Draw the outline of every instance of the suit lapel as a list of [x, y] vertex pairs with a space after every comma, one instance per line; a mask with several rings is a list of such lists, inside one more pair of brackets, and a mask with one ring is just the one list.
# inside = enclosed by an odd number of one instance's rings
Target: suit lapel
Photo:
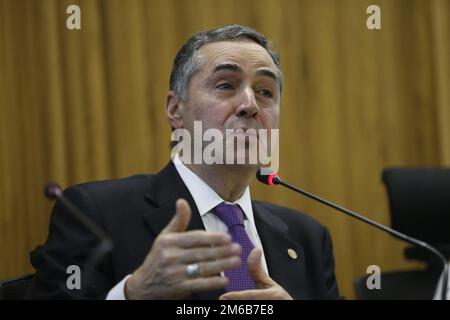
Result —
[[169, 222], [172, 218], [175, 212], [175, 203], [177, 199], [184, 198], [190, 205], [192, 212], [192, 217], [187, 229], [190, 230], [201, 229], [205, 230], [203, 223], [197, 208], [193, 199], [187, 188], [176, 170], [174, 165], [171, 161], [152, 181], [150, 185], [149, 190], [146, 195], [146, 199], [152, 203], [157, 208], [155, 208], [144, 214], [144, 218], [152, 230], [155, 236], [156, 237]]
[[[253, 202], [253, 208], [256, 227], [264, 249], [264, 253], [270, 277], [287, 291], [295, 299], [307, 299], [305, 272], [305, 258], [303, 248], [288, 237], [288, 225], [275, 215], [265, 206], [257, 202]], [[293, 250], [297, 255], [296, 259], [292, 258], [288, 253], [289, 249]]]
[[[195, 202], [172, 162], [171, 162], [157, 175], [156, 175], [150, 185], [148, 193], [146, 195], [146, 199], [153, 204], [155, 208], [144, 214], [143, 218], [153, 232], [155, 239], [161, 231], [162, 231], [172, 218], [175, 212], [175, 204], [177, 199], [183, 198], [189, 203], [192, 213], [190, 222], [187, 228], [188, 231], [195, 230], [205, 230], [204, 225]], [[226, 291], [222, 290], [212, 290], [214, 291], [204, 292], [193, 294], [191, 298], [204, 300], [211, 299], [216, 299]]]

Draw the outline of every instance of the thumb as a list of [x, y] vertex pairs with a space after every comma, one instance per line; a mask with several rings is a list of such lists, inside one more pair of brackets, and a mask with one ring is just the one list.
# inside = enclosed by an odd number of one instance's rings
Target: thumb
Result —
[[191, 210], [188, 202], [184, 199], [179, 198], [176, 202], [176, 212], [172, 219], [167, 225], [160, 233], [163, 234], [174, 232], [181, 232], [185, 231], [188, 225], [191, 218]]
[[247, 261], [248, 267], [250, 274], [256, 285], [258, 289], [263, 289], [273, 285], [273, 281], [267, 274], [263, 269], [261, 261], [262, 253], [261, 249], [255, 247], [250, 253]]

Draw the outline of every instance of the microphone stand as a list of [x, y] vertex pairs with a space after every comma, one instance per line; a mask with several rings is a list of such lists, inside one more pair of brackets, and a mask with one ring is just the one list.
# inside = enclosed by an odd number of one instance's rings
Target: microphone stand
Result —
[[442, 286], [441, 299], [445, 301], [447, 296], [448, 274], [448, 267], [447, 260], [441, 252], [427, 243], [404, 234], [381, 224], [375, 221], [365, 217], [345, 208], [306, 191], [281, 180], [276, 173], [265, 175], [261, 175], [261, 168], [257, 172], [257, 179], [265, 184], [274, 185], [281, 185], [289, 189], [304, 195], [305, 196], [315, 200], [325, 205], [333, 208], [352, 217], [357, 219], [377, 228], [382, 231], [388, 233], [396, 238], [416, 246], [421, 247], [435, 255], [443, 264]]
[[[50, 199], [58, 199], [75, 218], [93, 234], [98, 238], [100, 242], [93, 250], [89, 259], [85, 264], [85, 271], [84, 282], [88, 284], [94, 269], [103, 259], [107, 253], [113, 249], [113, 244], [111, 240], [101, 228], [96, 225], [93, 221], [69, 200], [64, 196], [60, 187], [55, 183], [48, 183], [45, 188], [44, 191], [45, 196]], [[80, 298], [78, 295], [74, 295], [70, 290], [70, 295], [76, 298]], [[63, 288], [67, 290], [69, 289]]]

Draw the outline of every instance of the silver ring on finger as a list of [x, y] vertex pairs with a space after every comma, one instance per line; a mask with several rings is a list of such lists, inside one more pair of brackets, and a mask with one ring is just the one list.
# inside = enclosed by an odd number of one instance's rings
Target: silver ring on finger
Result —
[[186, 266], [186, 272], [187, 276], [191, 278], [196, 277], [199, 275], [199, 263], [194, 263]]

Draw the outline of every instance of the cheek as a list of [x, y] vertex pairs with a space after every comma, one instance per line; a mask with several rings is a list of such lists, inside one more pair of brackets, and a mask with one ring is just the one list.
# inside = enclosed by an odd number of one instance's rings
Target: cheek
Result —
[[233, 108], [229, 105], [219, 101], [210, 100], [208, 101], [204, 101], [200, 104], [198, 104], [192, 109], [192, 113], [194, 120], [199, 121], [203, 121], [203, 128], [222, 128], [227, 120], [233, 113]]
[[199, 98], [201, 99], [192, 99], [189, 104], [189, 111], [190, 115], [189, 115], [192, 121], [203, 121], [207, 119], [208, 118], [208, 114], [209, 104], [207, 100], [203, 99]]
[[278, 128], [279, 126], [279, 108], [269, 108], [271, 109], [266, 109], [262, 111], [260, 115], [261, 123], [263, 128]]

